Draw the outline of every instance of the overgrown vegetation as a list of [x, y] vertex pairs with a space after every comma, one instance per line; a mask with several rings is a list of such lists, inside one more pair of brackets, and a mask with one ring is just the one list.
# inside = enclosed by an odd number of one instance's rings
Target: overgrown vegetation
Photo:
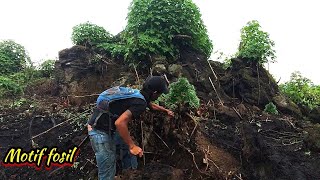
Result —
[[10, 97], [19, 95], [23, 92], [23, 88], [17, 83], [11, 79], [3, 76], [0, 76], [0, 97]]
[[208, 57], [211, 55], [213, 45], [207, 33], [207, 30], [203, 23], [198, 7], [190, 0], [168, 0], [164, 1], [148, 0], [133, 0], [129, 8], [129, 12], [127, 17], [128, 23], [124, 31], [117, 36], [113, 36], [102, 27], [88, 22], [77, 25], [73, 27], [72, 42], [76, 45], [90, 46], [98, 49], [99, 52], [106, 53], [115, 58], [125, 59], [128, 62], [138, 64], [143, 67], [147, 65], [151, 56], [156, 55], [164, 56], [168, 59], [176, 59], [179, 55], [179, 48], [182, 47], [186, 48], [190, 47], [204, 54]]
[[246, 58], [251, 60], [256, 61], [260, 64], [266, 63], [269, 62], [274, 62], [276, 57], [274, 47], [275, 44], [273, 40], [271, 40], [268, 33], [261, 30], [261, 27], [258, 21], [254, 20], [249, 22], [248, 22], [246, 26], [244, 26], [241, 30], [241, 40], [237, 55], [240, 58]]
[[15, 99], [20, 96], [24, 94], [24, 89], [28, 86], [29, 86], [33, 83], [37, 82], [39, 80], [44, 78], [48, 78], [52, 77], [52, 75], [54, 67], [54, 60], [47, 60], [42, 63], [39, 68], [38, 68], [31, 66], [26, 67], [18, 72], [12, 74], [4, 75], [0, 76], [0, 98], [11, 98]]
[[102, 43], [96, 46], [98, 47], [98, 48], [110, 53], [110, 55], [114, 58], [124, 58], [124, 56], [126, 52], [126, 46], [120, 42], [105, 42], [107, 43]]
[[[179, 46], [189, 46], [203, 53], [208, 57], [210, 56], [213, 46], [208, 36], [206, 27], [203, 23], [198, 7], [190, 0], [168, 0], [164, 1], [150, 0], [133, 0], [129, 9], [127, 26], [125, 30], [124, 37], [127, 45], [126, 52], [126, 57], [129, 59], [144, 59], [148, 58], [148, 55], [160, 54], [170, 58], [177, 56]], [[172, 42], [177, 39], [176, 43]]]
[[83, 23], [77, 25], [73, 27], [72, 38], [71, 37], [73, 44], [77, 45], [90, 46], [97, 45], [101, 43], [105, 43], [106, 42], [112, 38], [112, 35], [108, 32], [102, 27], [92, 23], [89, 22]]
[[279, 113], [277, 109], [276, 105], [275, 105], [271, 102], [269, 103], [265, 106], [264, 112], [271, 114], [278, 115]]
[[189, 82], [186, 78], [179, 78], [177, 82], [170, 84], [170, 91], [168, 94], [160, 96], [158, 100], [158, 102], [163, 102], [167, 108], [173, 109], [175, 110], [183, 108], [181, 107], [194, 108], [199, 108], [200, 104], [200, 101], [196, 94], [195, 87], [191, 84]]
[[12, 40], [5, 40], [0, 42], [0, 62], [1, 66], [0, 71], [0, 75], [7, 75], [18, 72], [26, 68], [27, 63], [31, 63], [30, 58], [27, 52], [23, 46], [17, 43]]
[[55, 62], [55, 60], [47, 59], [49, 60], [45, 60], [42, 64], [41, 62], [40, 68], [41, 69], [39, 69], [43, 77], [50, 77], [54, 74], [53, 73]]
[[320, 86], [314, 85], [311, 80], [302, 76], [300, 72], [296, 72], [292, 73], [292, 74], [289, 81], [285, 83], [280, 85], [280, 90], [294, 102], [301, 105], [309, 107], [311, 109], [315, 108], [320, 106]]

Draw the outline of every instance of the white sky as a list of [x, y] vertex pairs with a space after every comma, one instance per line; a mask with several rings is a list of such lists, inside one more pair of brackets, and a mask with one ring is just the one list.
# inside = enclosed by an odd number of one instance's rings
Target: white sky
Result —
[[[193, 0], [198, 6], [202, 15], [202, 19], [207, 27], [209, 35], [214, 44], [214, 51], [218, 50], [228, 54], [234, 54], [237, 50], [240, 38], [240, 30], [249, 20], [258, 20], [263, 30], [269, 33], [271, 39], [275, 41], [276, 47], [277, 63], [270, 65], [270, 70], [277, 80], [281, 77], [281, 82], [289, 80], [290, 75], [293, 71], [297, 70], [301, 71], [302, 75], [310, 79], [316, 84], [320, 84], [320, 73], [317, 50], [318, 44], [320, 41], [320, 26], [319, 19], [320, 15], [319, 6], [316, 0], [222, 0], [218, 1], [200, 0]], [[71, 39], [72, 27], [80, 23], [88, 21], [103, 27], [114, 35], [123, 30], [126, 25], [127, 8], [132, 0], [50, 0], [0, 0], [0, 40], [11, 39], [24, 46], [29, 53], [31, 58], [34, 62], [38, 62], [43, 59], [54, 58], [58, 57], [58, 52], [64, 48], [68, 48], [72, 46]]]

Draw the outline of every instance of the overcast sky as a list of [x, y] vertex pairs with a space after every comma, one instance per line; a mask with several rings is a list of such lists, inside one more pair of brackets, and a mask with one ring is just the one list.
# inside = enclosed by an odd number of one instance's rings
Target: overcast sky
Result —
[[[275, 41], [275, 48], [278, 62], [270, 65], [270, 72], [275, 76], [277, 80], [281, 77], [281, 82], [289, 80], [290, 74], [295, 70], [301, 71], [304, 76], [310, 79], [316, 84], [320, 84], [320, 73], [317, 50], [320, 42], [320, 26], [319, 19], [320, 15], [319, 6], [316, 0], [222, 0], [218, 1], [200, 0], [193, 0], [200, 9], [204, 23], [207, 27], [209, 35], [214, 44], [214, 51], [220, 51], [226, 54], [234, 54], [237, 50], [240, 38], [240, 30], [249, 20], [258, 20], [263, 30], [269, 33], [271, 39]], [[58, 52], [64, 48], [68, 48], [72, 46], [71, 40], [72, 27], [80, 23], [88, 21], [103, 27], [114, 35], [123, 30], [126, 25], [127, 10], [131, 0], [49, 0], [2, 0], [0, 3], [0, 40], [11, 39], [24, 46], [29, 53], [32, 60], [36, 62], [45, 59], [58, 57]]]

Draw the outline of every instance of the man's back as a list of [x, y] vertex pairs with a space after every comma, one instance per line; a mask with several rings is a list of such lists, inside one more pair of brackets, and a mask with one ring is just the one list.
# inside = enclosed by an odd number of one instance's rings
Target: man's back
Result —
[[[114, 114], [119, 116], [124, 112], [127, 110], [130, 110], [133, 116], [133, 119], [138, 119], [138, 118], [142, 112], [143, 113], [146, 109], [147, 105], [147, 102], [139, 98], [130, 98], [128, 99], [123, 99], [115, 101], [110, 104], [110, 110], [111, 114]], [[108, 114], [103, 114], [99, 119], [97, 122], [96, 127], [96, 129], [106, 132], [108, 132], [109, 126], [109, 120], [108, 122], [109, 117]], [[111, 129], [115, 130], [115, 126], [113, 121]]]

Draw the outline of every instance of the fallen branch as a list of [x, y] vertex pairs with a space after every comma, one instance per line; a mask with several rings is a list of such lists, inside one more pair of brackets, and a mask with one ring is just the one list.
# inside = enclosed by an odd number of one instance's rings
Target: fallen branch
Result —
[[233, 107], [232, 108], [236, 113], [239, 117], [241, 119], [243, 119], [240, 113]]
[[208, 155], [210, 155], [210, 151], [209, 146], [208, 144], [208, 149], [207, 150], [203, 150], [203, 152], [204, 152], [207, 164], [206, 171], [207, 169], [209, 164], [208, 161], [212, 162], [215, 167], [217, 168], [220, 173], [222, 173], [222, 171], [217, 165], [214, 161], [208, 158]]
[[241, 173], [240, 172], [239, 176], [236, 174], [234, 175], [238, 178], [240, 179], [238, 180], [243, 180]]
[[[79, 116], [75, 117], [60, 123], [39, 134], [31, 137], [31, 139], [37, 138], [38, 137], [49, 132], [54, 129], [61, 126], [67, 122], [71, 122], [70, 121], [79, 119]], [[81, 114], [83, 114], [87, 112], [91, 111], [91, 109], [85, 111]]]
[[204, 151], [205, 155], [205, 158], [206, 168], [205, 170], [206, 172], [209, 166], [208, 160], [209, 148], [209, 144], [208, 147], [208, 151], [207, 149], [205, 153]]
[[[141, 131], [142, 145], [142, 149], [144, 153], [144, 135], [143, 126], [143, 122], [142, 120], [140, 124], [141, 126]], [[143, 156], [143, 161], [145, 166], [145, 156]]]
[[196, 123], [194, 128], [190, 136], [190, 140], [193, 135], [198, 125], [198, 123]]
[[301, 143], [304, 141], [302, 140], [298, 140], [300, 141], [296, 140], [295, 140], [292, 142], [289, 141], [288, 143], [285, 143], [283, 139], [282, 141], [281, 141], [283, 146], [288, 146]]
[[163, 143], [168, 149], [170, 149], [168, 145], [166, 143], [155, 131], [153, 131], [155, 134]]
[[195, 123], [195, 127], [194, 127], [192, 132], [190, 136], [190, 140], [193, 135], [195, 131], [198, 126], [198, 122], [193, 116], [188, 113], [185, 114], [190, 117], [194, 122]]
[[141, 88], [139, 76], [135, 66], [133, 66], [134, 68], [137, 79], [139, 87], [140, 88]]
[[193, 152], [191, 152], [191, 150], [185, 147], [185, 146], [178, 142], [178, 144], [191, 154], [193, 158], [193, 161], [197, 170], [201, 173], [205, 173], [201, 171], [198, 166], [196, 162], [195, 161], [195, 157]]
[[218, 78], [211, 65], [208, 59], [207, 61], [208, 63], [210, 68], [213, 73], [213, 74], [215, 77], [215, 78], [217, 82]]
[[220, 166], [216, 166], [218, 165], [212, 160], [208, 158], [208, 161], [212, 162], [213, 165], [217, 168], [220, 173], [224, 172], [218, 167]]
[[216, 93], [218, 98], [221, 105], [223, 105], [223, 103], [219, 96], [217, 91], [210, 77], [209, 78], [209, 79], [213, 88]]
[[78, 148], [80, 148], [88, 138], [89, 136], [88, 134], [80, 143], [78, 146]]
[[161, 153], [156, 153], [152, 152], [144, 151], [144, 154], [150, 154], [161, 155]]
[[[65, 167], [66, 166], [62, 166], [58, 168], [51, 172], [48, 176], [52, 176], [51, 175], [56, 173], [58, 171]], [[87, 135], [80, 143], [77, 147], [80, 148], [84, 142], [88, 139], [89, 135]], [[86, 165], [88, 163], [88, 159], [84, 166], [80, 167], [83, 169]]]

